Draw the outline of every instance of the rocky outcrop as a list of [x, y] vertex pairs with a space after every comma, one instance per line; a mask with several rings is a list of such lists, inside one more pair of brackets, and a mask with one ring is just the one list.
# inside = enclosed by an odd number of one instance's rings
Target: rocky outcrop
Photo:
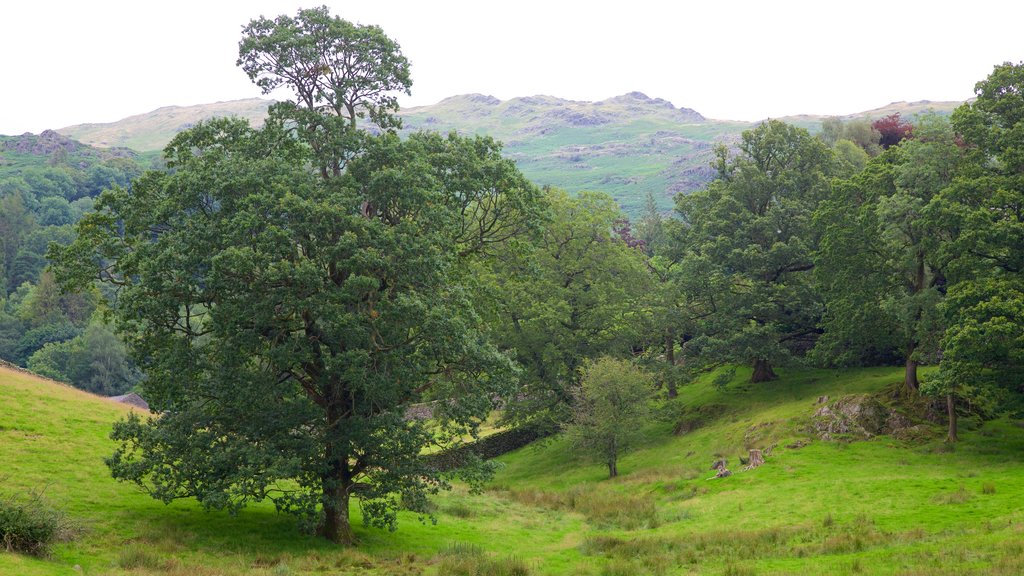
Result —
[[26, 133], [19, 136], [7, 137], [0, 137], [0, 151], [23, 155], [45, 156], [49, 157], [58, 156], [103, 160], [115, 157], [136, 157], [136, 153], [126, 148], [120, 147], [109, 148], [101, 150], [77, 141], [52, 130], [46, 130], [39, 134]]
[[932, 432], [929, 425], [917, 422], [902, 411], [885, 405], [875, 397], [867, 394], [845, 396], [822, 406], [815, 412], [811, 422], [812, 431], [823, 440], [843, 439], [856, 440], [868, 439], [881, 435], [890, 435], [897, 439], [917, 440], [929, 437]]
[[46, 156], [59, 152], [73, 153], [85, 147], [85, 145], [64, 136], [52, 130], [46, 130], [38, 135], [28, 133], [6, 139], [0, 146], [4, 150], [16, 153]]

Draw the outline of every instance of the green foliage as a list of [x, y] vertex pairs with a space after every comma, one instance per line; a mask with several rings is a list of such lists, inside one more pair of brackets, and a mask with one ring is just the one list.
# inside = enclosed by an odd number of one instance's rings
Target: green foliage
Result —
[[124, 394], [139, 382], [142, 376], [128, 357], [125, 346], [111, 330], [99, 323], [92, 323], [79, 335], [69, 340], [47, 343], [28, 358], [27, 367], [35, 373], [69, 383], [80, 389], [106, 396]]
[[843, 178], [849, 178], [861, 172], [865, 167], [870, 158], [867, 152], [850, 140], [841, 139], [836, 142], [832, 148], [835, 159], [834, 175]]
[[881, 147], [879, 143], [881, 135], [873, 126], [871, 120], [866, 118], [859, 118], [850, 121], [843, 126], [842, 139], [853, 142], [870, 156], [877, 156], [881, 151]]
[[531, 240], [507, 245], [477, 269], [481, 285], [480, 297], [489, 314], [491, 328], [501, 345], [512, 350], [525, 371], [521, 394], [505, 413], [509, 419], [551, 426], [564, 421], [572, 404], [571, 387], [578, 381], [580, 365], [603, 354], [625, 355], [638, 337], [644, 312], [641, 303], [649, 283], [642, 250], [631, 248], [611, 230], [622, 214], [609, 196], [587, 192], [572, 198], [562, 190], [549, 189], [546, 193], [547, 220]]
[[[297, 18], [255, 19], [245, 30], [238, 63], [266, 90], [285, 85], [297, 99], [275, 107], [265, 127], [256, 131], [240, 120], [213, 120], [179, 134], [164, 150], [170, 172], [147, 172], [126, 189], [116, 187], [100, 196], [96, 212], [83, 217], [76, 242], [51, 252], [64, 284], [81, 286], [96, 278], [119, 287], [112, 314], [146, 377], [141, 389], [159, 416], [130, 417], [113, 428], [119, 447], [107, 461], [114, 477], [138, 484], [162, 502], [194, 497], [207, 508], [234, 510], [269, 499], [279, 510], [294, 513], [328, 540], [352, 545], [348, 499], [357, 497], [365, 524], [394, 530], [402, 507], [429, 516], [428, 496], [448, 487], [449, 478], [419, 456], [426, 446], [445, 447], [475, 433], [497, 399], [511, 396], [517, 370], [488, 340], [470, 293], [470, 263], [529, 229], [538, 215], [538, 191], [523, 179], [491, 139], [420, 134], [403, 141], [389, 130], [375, 136], [360, 131], [355, 121], [365, 112], [380, 127], [387, 128], [395, 105], [390, 90], [408, 88], [407, 62], [378, 28], [352, 25], [320, 9], [300, 11]], [[406, 406], [430, 398], [443, 401], [434, 423], [404, 419]], [[464, 477], [479, 483], [487, 469], [469, 470]]]
[[271, 120], [295, 124], [301, 137], [313, 150], [316, 164], [324, 174], [339, 175], [355, 150], [362, 135], [357, 129], [357, 120], [366, 117], [382, 130], [400, 127], [396, 92], [410, 93], [409, 61], [403, 56], [397, 43], [387, 37], [379, 27], [355, 24], [330, 14], [327, 6], [312, 9], [300, 9], [294, 18], [283, 14], [272, 20], [262, 17], [251, 21], [244, 29], [237, 63], [266, 94], [283, 87], [290, 91], [295, 99], [271, 105]]
[[664, 218], [659, 210], [654, 195], [649, 192], [645, 198], [644, 207], [636, 226], [637, 237], [644, 242], [644, 249], [649, 255], [659, 253], [663, 250], [663, 246], [666, 240]]
[[951, 182], [963, 159], [948, 121], [938, 116], [923, 116], [915, 129], [916, 139], [905, 141], [872, 160], [865, 170], [849, 180], [834, 182], [831, 197], [820, 206], [814, 218], [822, 239], [815, 258], [815, 274], [827, 307], [822, 322], [824, 333], [815, 351], [820, 362], [838, 364], [866, 364], [891, 362], [898, 358], [907, 362], [907, 387], [917, 388], [916, 364], [934, 359], [945, 326], [939, 310], [947, 281], [938, 255], [942, 231], [924, 215], [930, 202]]
[[19, 365], [24, 365], [32, 355], [47, 344], [61, 342], [75, 337], [80, 333], [80, 329], [68, 322], [59, 322], [42, 325], [36, 328], [29, 329], [23, 333], [13, 346], [10, 352], [10, 358]]
[[573, 419], [566, 429], [575, 447], [605, 464], [611, 478], [618, 475], [617, 463], [621, 455], [629, 451], [641, 437], [641, 426], [650, 413], [649, 401], [653, 391], [651, 377], [629, 362], [603, 357], [587, 365], [584, 369], [573, 407]]
[[[989, 395], [986, 391], [1003, 387], [1019, 395], [1024, 392], [1020, 385], [1020, 375], [1024, 369], [1024, 328], [1020, 315], [1024, 307], [1024, 214], [1020, 209], [1024, 201], [1024, 64], [1006, 63], [995, 67], [991, 76], [975, 85], [977, 99], [957, 109], [951, 118], [967, 152], [966, 164], [955, 180], [929, 206], [928, 218], [948, 234], [938, 250], [951, 284], [945, 310], [948, 327], [943, 340], [944, 351], [940, 374], [930, 391], [975, 400]], [[955, 438], [955, 421], [951, 418], [950, 436]]]
[[8, 552], [16, 552], [38, 556], [47, 556], [55, 543], [67, 539], [73, 532], [72, 526], [66, 515], [44, 499], [41, 492], [34, 490], [20, 496], [11, 494], [0, 496], [0, 545]]
[[772, 120], [744, 134], [738, 156], [730, 158], [725, 148], [720, 149], [717, 164], [720, 177], [704, 191], [676, 198], [681, 223], [673, 228], [672, 253], [678, 264], [677, 276], [690, 300], [690, 316], [700, 320], [692, 346], [699, 349], [706, 359], [758, 364], [755, 380], [772, 378], [771, 364], [785, 361], [813, 337], [821, 308], [808, 271], [815, 266], [811, 256], [818, 240], [810, 217], [826, 193], [830, 154], [823, 144], [803, 130]]

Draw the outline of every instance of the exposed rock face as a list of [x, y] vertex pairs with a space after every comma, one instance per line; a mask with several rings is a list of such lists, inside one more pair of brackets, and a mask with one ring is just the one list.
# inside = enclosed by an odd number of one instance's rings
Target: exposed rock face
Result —
[[23, 154], [48, 155], [58, 151], [73, 152], [85, 146], [52, 130], [46, 130], [38, 135], [27, 133], [8, 139], [2, 143], [3, 149]]
[[51, 156], [55, 154], [65, 154], [69, 156], [96, 158], [101, 160], [116, 157], [136, 157], [136, 153], [126, 148], [118, 147], [103, 149], [99, 149], [86, 145], [52, 130], [46, 130], [38, 135], [27, 133], [17, 136], [0, 138], [0, 150], [12, 153], [39, 156]]
[[821, 439], [830, 440], [840, 436], [852, 439], [868, 439], [879, 435], [888, 434], [898, 439], [914, 440], [929, 436], [932, 432], [928, 426], [917, 424], [904, 414], [886, 406], [873, 396], [864, 394], [845, 396], [818, 409], [812, 419], [812, 429]]

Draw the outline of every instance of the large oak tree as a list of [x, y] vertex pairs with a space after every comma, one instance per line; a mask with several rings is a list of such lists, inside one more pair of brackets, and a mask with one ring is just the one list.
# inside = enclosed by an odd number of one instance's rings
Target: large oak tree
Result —
[[673, 249], [683, 275], [689, 282], [691, 308], [697, 306], [705, 310], [693, 346], [699, 348], [707, 358], [753, 365], [753, 382], [775, 379], [772, 365], [786, 360], [794, 350], [805, 348], [815, 335], [821, 304], [808, 271], [812, 270], [816, 235], [811, 223], [813, 213], [826, 191], [830, 157], [827, 148], [804, 130], [773, 120], [743, 133], [738, 154], [730, 157], [724, 148], [720, 149], [717, 164], [719, 177], [704, 190], [677, 199], [677, 209], [681, 222], [673, 228]]
[[[216, 120], [183, 132], [164, 150], [170, 172], [148, 172], [131, 185], [102, 194], [95, 213], [83, 219], [76, 244], [53, 253], [65, 282], [82, 284], [95, 277], [118, 286], [114, 315], [147, 379], [142, 387], [156, 413], [144, 419], [133, 416], [116, 426], [113, 436], [121, 445], [108, 462], [116, 478], [138, 483], [160, 500], [193, 497], [208, 507], [235, 510], [252, 501], [272, 500], [280, 510], [298, 513], [328, 539], [350, 545], [355, 539], [349, 520], [350, 498], [358, 499], [365, 523], [394, 529], [398, 508], [425, 511], [426, 496], [445, 487], [448, 479], [419, 457], [425, 446], [447, 445], [475, 429], [497, 399], [509, 395], [516, 371], [512, 362], [487, 341], [466, 283], [471, 260], [525, 231], [538, 213], [538, 194], [490, 139], [421, 134], [402, 140], [391, 132], [393, 101], [380, 94], [408, 86], [406, 61], [377, 28], [357, 27], [317, 9], [289, 18], [253, 21], [241, 46], [241, 63], [266, 88], [281, 84], [293, 87], [297, 99], [275, 106], [265, 127], [256, 131], [240, 120]], [[409, 403], [438, 399], [435, 426], [403, 417]], [[355, 121], [364, 110], [383, 132], [376, 137], [359, 130]]]

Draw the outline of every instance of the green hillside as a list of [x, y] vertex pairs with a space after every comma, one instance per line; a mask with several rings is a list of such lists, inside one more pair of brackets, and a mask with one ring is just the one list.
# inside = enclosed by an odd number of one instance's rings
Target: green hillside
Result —
[[84, 143], [100, 147], [126, 147], [142, 152], [160, 150], [178, 133], [201, 121], [219, 117], [236, 116], [248, 119], [254, 125], [261, 125], [270, 101], [257, 98], [190, 106], [166, 106], [144, 114], [134, 115], [112, 123], [92, 123], [72, 126], [57, 130], [62, 134]]
[[[265, 574], [269, 575], [332, 574], [702, 574], [725, 575], [814, 574], [1020, 574], [1024, 569], [1024, 515], [1018, 500], [1024, 489], [1024, 422], [1007, 420], [984, 423], [971, 420], [954, 452], [941, 442], [942, 426], [916, 428], [917, 441], [902, 441], [886, 435], [855, 442], [818, 440], [808, 426], [824, 395], [826, 404], [846, 395], [884, 392], [902, 379], [900, 369], [879, 368], [853, 371], [787, 371], [778, 382], [752, 387], [741, 369], [724, 388], [713, 386], [711, 375], [682, 390], [679, 398], [660, 407], [661, 417], [647, 425], [645, 445], [620, 461], [621, 477], [607, 481], [604, 467], [578, 459], [562, 439], [504, 456], [504, 468], [483, 495], [470, 495], [459, 489], [436, 499], [437, 525], [404, 515], [397, 533], [357, 528], [362, 545], [351, 551], [294, 532], [294, 521], [265, 506], [249, 507], [236, 516], [205, 512], [187, 501], [166, 506], [110, 479], [102, 460], [114, 447], [106, 437], [112, 422], [128, 412], [122, 405], [22, 373], [0, 368], [0, 491], [5, 497], [37, 487], [79, 527], [76, 539], [56, 546], [49, 560], [0, 552], [0, 574], [36, 575], [65, 574]], [[748, 448], [772, 448], [765, 465], [745, 472], [737, 460]], [[711, 462], [727, 457], [733, 476], [712, 480]]]
[[[539, 184], [560, 187], [575, 193], [584, 190], [607, 192], [615, 198], [627, 214], [638, 215], [648, 193], [653, 194], [660, 209], [670, 211], [674, 194], [700, 189], [715, 175], [709, 165], [716, 144], [732, 144], [755, 123], [705, 119], [699, 112], [635, 92], [596, 102], [571, 101], [549, 96], [520, 97], [503, 101], [480, 94], [454, 96], [432, 105], [405, 109], [400, 113], [406, 132], [419, 129], [489, 135], [505, 144], [505, 154], [512, 158], [527, 177]], [[60, 133], [97, 147], [124, 146], [143, 152], [161, 149], [175, 134], [201, 120], [230, 115], [246, 118], [259, 125], [270, 102], [259, 98], [187, 107], [167, 107], [109, 124], [86, 124], [59, 129]], [[877, 118], [897, 112], [908, 118], [928, 110], [948, 113], [960, 102], [895, 102], [878, 109], [847, 115], [842, 118]], [[782, 119], [810, 130], [817, 130], [825, 116], [801, 115]]]

